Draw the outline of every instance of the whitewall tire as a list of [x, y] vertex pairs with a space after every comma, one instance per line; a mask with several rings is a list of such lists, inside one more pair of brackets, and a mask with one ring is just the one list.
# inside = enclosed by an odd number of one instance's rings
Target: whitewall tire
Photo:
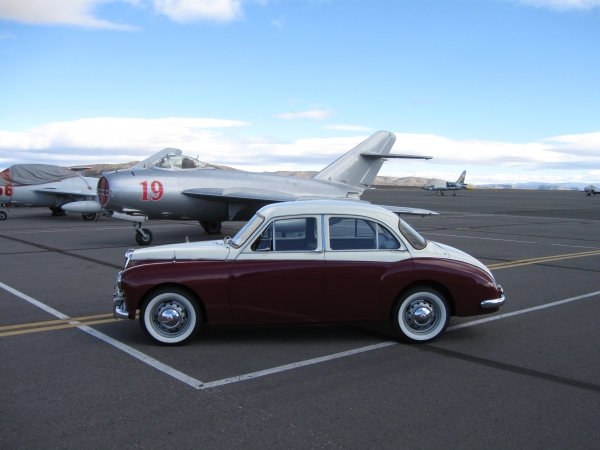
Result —
[[438, 338], [446, 329], [448, 325], [450, 316], [449, 308], [446, 300], [440, 292], [430, 287], [419, 287], [410, 290], [402, 295], [397, 301], [393, 310], [391, 317], [394, 327], [404, 341], [415, 343], [423, 343], [430, 342]]
[[140, 309], [140, 324], [144, 332], [153, 340], [164, 345], [180, 345], [192, 339], [198, 332], [202, 321], [201, 312], [197, 301], [188, 293], [182, 289], [174, 288], [165, 288], [152, 293], [143, 303]]

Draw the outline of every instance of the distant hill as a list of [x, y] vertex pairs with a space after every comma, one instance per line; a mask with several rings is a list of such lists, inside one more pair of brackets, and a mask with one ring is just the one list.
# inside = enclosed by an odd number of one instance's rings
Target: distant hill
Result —
[[[374, 182], [373, 186], [400, 186], [423, 187], [428, 186], [436, 182], [443, 181], [438, 179], [432, 178], [406, 177], [402, 178], [385, 176], [377, 176]], [[279, 171], [275, 172], [265, 172], [267, 173], [271, 173], [279, 175], [293, 176], [301, 178], [310, 178], [317, 174], [317, 171]]]
[[[554, 184], [550, 183], [530, 182], [526, 183], [518, 183], [510, 184], [506, 183], [490, 184], [485, 184], [474, 186], [478, 189], [523, 189], [546, 190], [584, 190], [582, 189], [590, 183], [558, 183]], [[445, 181], [433, 178], [377, 176], [373, 185], [380, 186], [426, 187], [437, 182], [443, 182]], [[79, 172], [82, 176], [91, 177], [100, 177], [103, 172], [113, 171], [119, 169], [126, 169], [136, 164], [138, 160], [126, 163], [118, 164], [95, 164], [85, 166], [93, 169], [87, 171]], [[278, 171], [276, 172], [265, 172], [279, 175], [292, 176], [302, 178], [312, 178], [318, 171]], [[239, 170], [231, 167], [213, 164], [209, 163], [204, 163], [209, 166], [225, 170]]]
[[575, 182], [559, 183], [553, 183], [530, 182], [526, 183], [502, 184], [489, 184], [477, 185], [476, 187], [480, 189], [522, 189], [545, 190], [584, 190], [582, 189], [590, 183], [579, 183]]
[[[78, 171], [79, 174], [85, 177], [94, 177], [98, 178], [105, 172], [109, 172], [114, 171], [120, 169], [126, 169], [131, 167], [140, 161], [130, 161], [132, 162], [117, 164], [93, 164], [84, 166], [92, 169], [90, 170], [82, 171]], [[227, 166], [215, 165], [217, 164], [204, 163], [209, 166], [225, 170], [238, 170]], [[76, 170], [76, 166], [72, 166], [71, 168]]]

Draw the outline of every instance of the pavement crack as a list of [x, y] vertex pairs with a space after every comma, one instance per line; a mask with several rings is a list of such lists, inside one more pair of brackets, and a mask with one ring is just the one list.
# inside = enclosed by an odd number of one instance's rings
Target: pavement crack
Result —
[[428, 344], [407, 344], [400, 340], [399, 338], [375, 331], [363, 329], [358, 326], [350, 325], [345, 325], [344, 327], [353, 331], [378, 337], [382, 339], [398, 342], [419, 351], [433, 353], [448, 357], [465, 361], [476, 364], [522, 375], [537, 378], [556, 383], [589, 390], [600, 393], [600, 385], [559, 376], [543, 372], [514, 365], [474, 356], [463, 353], [445, 349]]
[[65, 251], [51, 247], [40, 244], [38, 244], [16, 238], [0, 234], [0, 238], [3, 238], [12, 241], [35, 247], [49, 252], [52, 252], [90, 262], [112, 268], [118, 269], [122, 269], [122, 265], [117, 265], [109, 263], [99, 260], [80, 255], [75, 254]]

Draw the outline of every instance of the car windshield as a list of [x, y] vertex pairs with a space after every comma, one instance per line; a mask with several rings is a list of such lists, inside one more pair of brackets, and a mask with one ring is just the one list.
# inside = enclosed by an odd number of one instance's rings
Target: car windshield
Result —
[[402, 234], [409, 242], [411, 246], [418, 250], [423, 249], [427, 245], [427, 241], [420, 234], [404, 221], [401, 218], [399, 221], [399, 229]]
[[246, 224], [233, 238], [230, 243], [233, 247], [238, 248], [245, 243], [248, 239], [265, 220], [265, 218], [257, 214], [252, 218]]

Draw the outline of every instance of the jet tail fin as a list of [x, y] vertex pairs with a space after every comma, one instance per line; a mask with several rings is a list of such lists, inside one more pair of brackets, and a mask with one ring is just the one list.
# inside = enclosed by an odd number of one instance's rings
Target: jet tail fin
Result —
[[396, 137], [393, 133], [386, 131], [378, 131], [332, 163], [313, 177], [313, 179], [322, 181], [346, 184], [362, 192], [371, 186], [386, 158], [411, 158], [428, 159], [432, 157], [427, 157], [412, 155], [389, 155], [390, 151], [396, 141]]
[[466, 172], [466, 170], [462, 172], [462, 173], [456, 182], [458, 184], [464, 184], [465, 180]]

